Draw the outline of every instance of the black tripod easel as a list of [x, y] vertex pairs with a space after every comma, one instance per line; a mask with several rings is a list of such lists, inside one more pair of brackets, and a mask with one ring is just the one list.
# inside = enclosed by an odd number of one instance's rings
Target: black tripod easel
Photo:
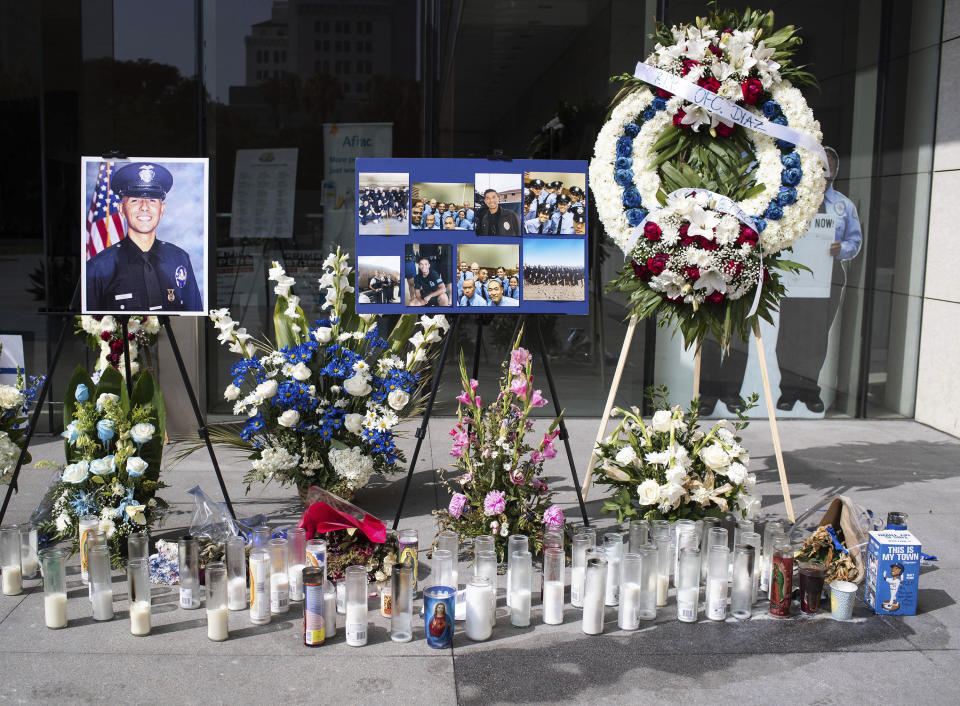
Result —
[[[417, 440], [393, 525], [394, 531], [398, 527], [415, 469], [420, 450], [424, 439], [447, 356], [460, 320], [459, 315], [454, 315], [451, 326], [445, 338], [421, 422], [415, 433]], [[525, 323], [531, 322], [536, 344], [547, 380], [552, 402], [556, 409], [561, 409], [545, 346], [539, 318], [536, 314], [525, 315]], [[583, 497], [564, 418], [561, 415], [559, 423], [559, 438], [563, 441], [583, 521], [586, 526], [590, 524]], [[479, 319], [477, 330], [477, 339], [473, 364], [473, 378], [478, 377], [483, 320]]]

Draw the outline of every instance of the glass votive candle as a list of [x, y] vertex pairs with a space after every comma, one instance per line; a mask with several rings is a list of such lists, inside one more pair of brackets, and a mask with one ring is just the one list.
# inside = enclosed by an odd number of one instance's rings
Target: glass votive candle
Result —
[[258, 547], [267, 548], [268, 543], [272, 536], [272, 532], [269, 526], [260, 526], [253, 529], [250, 543], [252, 547]]
[[474, 575], [484, 577], [488, 579], [490, 584], [490, 592], [489, 599], [491, 604], [490, 608], [491, 628], [495, 626], [496, 620], [497, 586], [498, 568], [497, 556], [495, 550], [491, 550], [476, 551], [474, 567]]
[[294, 528], [287, 531], [288, 554], [289, 600], [293, 602], [298, 602], [304, 600], [304, 594], [302, 573], [306, 565], [306, 541], [305, 530], [301, 528]]
[[776, 520], [771, 520], [764, 524], [761, 561], [762, 567], [760, 582], [760, 591], [767, 592], [769, 585], [770, 567], [772, 562], [773, 550], [773, 541], [775, 534], [784, 534], [784, 527], [782, 521]]
[[4, 595], [12, 596], [21, 594], [23, 590], [19, 531], [16, 525], [11, 525], [0, 528], [0, 566], [2, 566], [2, 590]]
[[249, 601], [250, 620], [252, 624], [259, 625], [269, 623], [271, 615], [271, 559], [269, 551], [261, 546], [254, 546], [249, 553], [250, 596]]
[[228, 582], [227, 565], [223, 562], [212, 562], [205, 567], [206, 603], [207, 626], [208, 638], [212, 641], [225, 641], [229, 635]]
[[22, 578], [31, 579], [37, 575], [39, 567], [37, 527], [32, 523], [28, 522], [17, 525], [19, 531], [20, 545], [20, 554]]
[[641, 558], [640, 588], [640, 599], [637, 613], [640, 620], [655, 620], [657, 611], [657, 579], [658, 557], [656, 546], [650, 542], [638, 548], [636, 554]]
[[178, 541], [178, 549], [179, 563], [178, 567], [180, 587], [179, 592], [179, 606], [184, 609], [196, 609], [200, 607], [199, 557], [199, 540], [187, 534]]
[[707, 559], [709, 552], [710, 530], [720, 525], [720, 520], [715, 517], [706, 517], [699, 521], [700, 535], [701, 562], [700, 573], [700, 582], [705, 585], [707, 570]]
[[67, 626], [66, 563], [69, 554], [67, 550], [50, 548], [40, 552], [39, 557], [42, 564], [44, 599], [44, 618], [46, 627], [53, 629], [59, 629]]
[[635, 630], [639, 628], [639, 612], [642, 590], [642, 558], [640, 554], [629, 552], [623, 556], [621, 569], [622, 577], [618, 615], [618, 627], [623, 630]]
[[527, 535], [518, 534], [508, 536], [506, 559], [507, 563], [507, 590], [506, 603], [508, 607], [512, 607], [512, 586], [511, 577], [512, 573], [511, 560], [513, 553], [519, 551], [529, 551], [529, 540]]
[[289, 609], [289, 588], [288, 541], [284, 538], [275, 538], [268, 541], [271, 564], [270, 589], [270, 609], [272, 614], [286, 614]]
[[685, 547], [681, 549], [677, 578], [677, 619], [682, 622], [697, 622], [698, 608], [701, 558], [699, 549], [694, 547]]
[[151, 592], [149, 580], [149, 564], [147, 559], [139, 558], [129, 560], [127, 569], [128, 577], [128, 597], [130, 628], [131, 634], [135, 636], [145, 636], [150, 634], [151, 628]]
[[544, 531], [542, 545], [544, 549], [551, 548], [558, 548], [562, 550], [564, 547], [564, 536], [562, 531], [554, 529]]
[[772, 574], [775, 552], [776, 547], [780, 544], [788, 542], [787, 535], [783, 532], [775, 532], [770, 535], [770, 543], [764, 547], [765, 557], [765, 564], [763, 568], [766, 578], [766, 592], [768, 600], [771, 598], [772, 590]]
[[450, 583], [442, 585], [447, 585], [451, 587], [456, 591], [459, 586], [459, 555], [460, 545], [459, 535], [454, 530], [444, 530], [437, 535], [437, 549], [449, 551], [452, 558], [451, 565], [451, 574]]
[[736, 522], [734, 531], [733, 544], [734, 548], [738, 545], [743, 543], [742, 538], [743, 533], [748, 532], [754, 532], [754, 522], [750, 520], [741, 520]]
[[510, 560], [511, 574], [510, 585], [512, 600], [510, 611], [511, 624], [517, 627], [530, 626], [532, 568], [532, 554], [526, 550], [519, 550], [512, 553]]
[[[305, 558], [306, 564], [321, 571], [323, 582], [326, 582], [326, 552], [327, 548], [325, 539], [315, 538], [306, 541], [305, 548], [306, 555]], [[403, 563], [401, 559], [398, 563]]]
[[709, 559], [711, 549], [715, 546], [720, 546], [727, 547], [729, 535], [726, 528], [718, 526], [714, 526], [709, 529], [705, 541], [705, 554], [701, 556], [701, 562], [704, 567], [702, 576], [705, 587], [709, 578]]
[[476, 558], [477, 554], [483, 551], [496, 551], [495, 538], [491, 535], [481, 535], [474, 538], [473, 547], [474, 558]]
[[391, 639], [396, 642], [408, 642], [412, 640], [413, 602], [413, 568], [412, 563], [394, 565], [391, 578], [393, 602], [391, 612]]
[[671, 567], [673, 562], [670, 527], [656, 526], [656, 523], [666, 521], [654, 521], [654, 538], [658, 555], [656, 606], [661, 607], [667, 605], [668, 593]]
[[337, 592], [335, 584], [331, 581], [325, 581], [323, 585], [324, 610], [325, 630], [325, 638], [330, 639], [336, 636], [337, 632]]
[[112, 580], [109, 550], [104, 546], [94, 546], [89, 549], [88, 554], [89, 579], [90, 583], [90, 597], [92, 604], [93, 618], [98, 621], [105, 621], [113, 619], [113, 601]]
[[225, 552], [227, 572], [228, 609], [234, 611], [246, 609], [248, 604], [246, 557], [246, 543], [242, 537], [235, 536], [229, 538], [225, 543]]
[[402, 564], [408, 561], [412, 562], [413, 572], [413, 594], [415, 598], [418, 587], [419, 560], [418, 555], [419, 550], [418, 541], [418, 531], [415, 529], [400, 529], [398, 536], [398, 545], [399, 549], [398, 558], [398, 563]]
[[544, 550], [543, 569], [543, 623], [555, 625], [563, 623], [563, 614], [565, 583], [565, 555], [562, 547], [552, 547]]
[[604, 601], [606, 593], [606, 583], [608, 572], [607, 560], [603, 554], [599, 553], [588, 557], [586, 566], [583, 613], [582, 618], [582, 631], [586, 634], [599, 634], [603, 633], [604, 613]]
[[466, 586], [466, 634], [469, 639], [476, 641], [483, 641], [490, 638], [495, 620], [492, 610], [494, 603], [491, 599], [493, 592], [493, 587], [488, 576], [474, 575]]
[[[697, 549], [699, 558], [699, 547], [700, 541], [697, 533], [696, 524], [692, 527], [688, 526], [681, 528], [677, 538], [677, 576], [679, 572], [679, 559], [680, 555], [684, 549]], [[699, 576], [700, 568], [698, 564], [697, 569], [697, 580], [699, 586]], [[675, 585], [679, 588], [679, 581], [675, 576]]]
[[794, 559], [794, 549], [785, 537], [774, 543], [770, 582], [770, 614], [776, 617], [788, 617], [790, 613], [792, 596]]
[[[672, 543], [674, 547], [674, 561], [673, 568], [674, 582], [676, 586], [676, 574], [679, 562], [679, 554], [681, 547], [681, 535], [688, 532], [693, 532], [696, 536], [697, 526], [696, 521], [688, 519], [678, 519], [673, 524], [673, 532]], [[689, 540], [687, 540], [687, 546], [689, 546]]]
[[572, 538], [571, 561], [571, 604], [575, 607], [582, 607], [586, 564], [586, 551], [595, 547], [595, 534], [579, 533]]
[[127, 553], [128, 559], [139, 558], [149, 559], [149, 535], [146, 531], [130, 533], [127, 538]]
[[826, 566], [819, 562], [801, 562], [799, 566], [799, 577], [800, 607], [802, 612], [808, 614], [815, 614], [819, 612], [821, 599], [823, 591]]
[[[744, 544], [737, 544], [734, 549], [732, 572], [733, 572], [731, 600], [731, 612], [734, 617], [741, 620], [749, 619], [752, 613], [755, 579], [755, 549], [752, 545]], [[745, 539], [747, 535], [757, 533], [745, 532], [741, 536], [741, 540]]]
[[95, 515], [84, 515], [79, 518], [78, 525], [78, 539], [81, 570], [81, 577], [84, 584], [88, 583], [89, 577], [87, 555], [87, 551], [89, 544], [90, 533], [99, 530], [99, 516]]
[[454, 578], [454, 572], [453, 565], [454, 559], [452, 554], [449, 550], [443, 549], [435, 549], [432, 554], [432, 585], [444, 586], [456, 590], [453, 584]]
[[640, 547], [647, 544], [650, 538], [650, 523], [646, 520], [632, 520], [629, 526], [629, 553], [637, 553]]
[[725, 545], [715, 544], [710, 548], [707, 584], [705, 590], [705, 616], [711, 620], [722, 621], [726, 619], [728, 590], [730, 566], [730, 549]]
[[304, 594], [303, 615], [303, 641], [305, 646], [312, 647], [317, 647], [323, 644], [326, 638], [325, 629], [325, 616], [324, 577], [320, 570], [315, 567], [305, 566], [302, 572]]
[[454, 611], [455, 592], [449, 586], [434, 585], [424, 589], [423, 594], [424, 598], [423, 609], [426, 637], [428, 646], [435, 649], [445, 649], [452, 647], [453, 627], [454, 621], [452, 615]]
[[742, 533], [740, 540], [741, 544], [754, 548], [753, 559], [751, 569], [752, 584], [751, 599], [751, 604], [756, 603], [758, 595], [758, 590], [760, 575], [762, 568], [761, 562], [762, 556], [762, 542], [761, 535], [755, 531]]
[[368, 620], [367, 570], [364, 566], [355, 565], [346, 567], [346, 619], [345, 628], [347, 645], [355, 647], [366, 645], [368, 630]]
[[605, 606], [617, 606], [619, 601], [621, 563], [623, 552], [623, 538], [620, 532], [609, 532], [604, 535], [603, 551], [607, 562], [608, 572], [605, 589]]

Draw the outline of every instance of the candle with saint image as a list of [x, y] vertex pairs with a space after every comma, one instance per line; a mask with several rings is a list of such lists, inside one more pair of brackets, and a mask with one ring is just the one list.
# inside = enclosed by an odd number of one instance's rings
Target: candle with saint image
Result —
[[2, 589], [4, 595], [11, 596], [22, 594], [22, 577], [19, 530], [15, 525], [0, 528], [0, 565], [2, 565]]
[[288, 556], [288, 541], [282, 537], [269, 540], [268, 544], [271, 561], [270, 594], [270, 610], [272, 614], [283, 614], [289, 611], [289, 579]]
[[543, 569], [543, 619], [545, 624], [559, 624], [563, 622], [565, 556], [563, 548], [550, 548], [544, 550]]
[[784, 526], [782, 521], [776, 520], [772, 520], [767, 522], [764, 526], [762, 545], [761, 568], [761, 574], [759, 584], [759, 589], [762, 593], [768, 591], [771, 563], [772, 565], [773, 549], [776, 540], [776, 536], [784, 533]]
[[92, 546], [88, 551], [88, 559], [90, 586], [90, 596], [93, 608], [93, 618], [98, 621], [105, 621], [113, 618], [113, 601], [112, 580], [109, 551], [106, 546]]
[[290, 592], [289, 597], [290, 601], [297, 602], [304, 600], [302, 572], [306, 565], [306, 541], [305, 530], [301, 528], [296, 528], [287, 531], [288, 549], [289, 553], [288, 560], [288, 567]]
[[247, 595], [246, 543], [242, 537], [234, 536], [226, 541], [225, 553], [228, 579], [228, 609], [234, 611], [247, 609]]
[[597, 554], [589, 557], [587, 561], [585, 580], [584, 601], [582, 619], [582, 631], [587, 634], [599, 634], [603, 632], [604, 614], [604, 600], [606, 592], [606, 583], [608, 572], [608, 563], [602, 552], [597, 552]]
[[667, 605], [670, 572], [673, 561], [671, 538], [671, 532], [668, 522], [666, 527], [658, 523], [664, 521], [654, 521], [654, 538], [658, 556], [656, 606], [661, 607]]
[[573, 538], [571, 556], [571, 604], [575, 607], [582, 607], [586, 564], [588, 550], [595, 548], [595, 532], [578, 532]]
[[78, 534], [81, 574], [82, 580], [86, 584], [89, 580], [87, 552], [90, 533], [99, 529], [99, 516], [93, 515], [85, 515], [80, 518], [78, 524]]
[[257, 547], [250, 550], [249, 557], [250, 591], [249, 607], [250, 611], [250, 620], [252, 624], [265, 624], [270, 622], [271, 564], [270, 554], [265, 548]]
[[212, 562], [205, 568], [206, 602], [208, 637], [211, 641], [225, 641], [229, 635], [229, 618], [227, 600], [227, 568], [224, 562]]
[[530, 552], [525, 550], [517, 550], [510, 556], [511, 582], [510, 586], [512, 599], [510, 610], [511, 624], [517, 627], [525, 627], [530, 625], [532, 557]]
[[699, 548], [684, 547], [681, 552], [677, 578], [677, 617], [680, 622], [696, 622], [698, 610], [699, 586], [701, 557]]
[[128, 560], [128, 591], [130, 626], [131, 635], [140, 636], [149, 635], [151, 628], [151, 598], [149, 578], [149, 565], [147, 559], [138, 558]]
[[35, 577], [39, 568], [38, 549], [38, 539], [36, 525], [29, 522], [18, 525], [20, 539], [21, 569], [23, 578], [30, 579]]
[[67, 624], [67, 606], [65, 565], [69, 554], [68, 550], [51, 548], [40, 551], [40, 559], [42, 563], [44, 598], [44, 617], [46, 627], [53, 629], [65, 628]]

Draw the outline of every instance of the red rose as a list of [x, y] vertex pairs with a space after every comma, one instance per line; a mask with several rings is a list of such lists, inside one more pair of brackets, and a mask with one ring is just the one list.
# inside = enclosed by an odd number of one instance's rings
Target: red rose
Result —
[[715, 78], [711, 77], [709, 78], [702, 78], [696, 83], [700, 86], [714, 93], [718, 92], [720, 88], [720, 82]]
[[682, 121], [686, 114], [684, 110], [678, 110], [673, 117], [673, 125], [681, 129], [689, 129], [691, 125], [687, 124], [683, 124]]
[[722, 51], [719, 46], [712, 44], [707, 48], [714, 56], [721, 57], [722, 55]]
[[714, 129], [718, 137], [726, 138], [730, 137], [734, 134], [736, 127], [735, 125], [727, 125], [721, 122], [720, 121]]
[[656, 88], [656, 96], [666, 99], [665, 100], [670, 98], [674, 95], [672, 93], [661, 88]]
[[655, 222], [649, 221], [645, 224], [644, 230], [644, 234], [647, 240], [653, 242], [659, 241], [661, 238], [662, 232], [659, 226]]
[[744, 102], [750, 105], [755, 105], [758, 101], [763, 91], [762, 82], [758, 79], [748, 79], [742, 82], [741, 87]]
[[736, 242], [739, 245], [746, 243], [753, 245], [757, 244], [759, 240], [759, 236], [756, 231], [746, 226], [740, 225], [740, 234]]
[[646, 262], [647, 269], [654, 275], [658, 275], [662, 273], [666, 267], [669, 256], [664, 253], [662, 253], [650, 258]]
[[108, 342], [112, 338], [112, 334], [108, 332], [105, 331], [100, 334], [101, 339]]
[[698, 236], [697, 239], [699, 246], [705, 250], [710, 251], [718, 250], [719, 246], [715, 239], [709, 239], [704, 236]]
[[118, 365], [120, 357], [119, 354], [112, 353], [107, 355], [107, 361], [115, 367]]
[[762, 270], [763, 275], [762, 280], [766, 281], [770, 279], [770, 275], [769, 271], [765, 266]]
[[714, 292], [707, 296], [706, 299], [709, 303], [716, 304], [722, 303], [724, 298], [724, 294], [718, 291], [714, 291]]
[[698, 268], [693, 266], [686, 266], [683, 271], [685, 277], [689, 280], [695, 282], [700, 276], [700, 272]]
[[123, 351], [123, 343], [119, 340], [115, 340], [110, 344], [110, 348], [112, 352], [118, 354]]
[[694, 66], [697, 66], [701, 63], [692, 59], [684, 59], [682, 63], [683, 68], [682, 71], [682, 75], [686, 75]]
[[680, 243], [683, 247], [687, 247], [697, 242], [697, 238], [693, 236], [688, 236], [689, 224], [685, 223], [679, 227]]
[[631, 262], [634, 272], [634, 276], [644, 281], [649, 281], [651, 274], [645, 266], [638, 263], [632, 260]]

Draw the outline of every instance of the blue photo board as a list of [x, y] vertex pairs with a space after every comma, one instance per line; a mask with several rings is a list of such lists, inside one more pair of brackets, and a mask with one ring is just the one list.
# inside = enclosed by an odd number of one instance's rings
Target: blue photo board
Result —
[[542, 313], [584, 315], [588, 313], [587, 162], [570, 160], [370, 159], [356, 159], [356, 288], [358, 313]]

